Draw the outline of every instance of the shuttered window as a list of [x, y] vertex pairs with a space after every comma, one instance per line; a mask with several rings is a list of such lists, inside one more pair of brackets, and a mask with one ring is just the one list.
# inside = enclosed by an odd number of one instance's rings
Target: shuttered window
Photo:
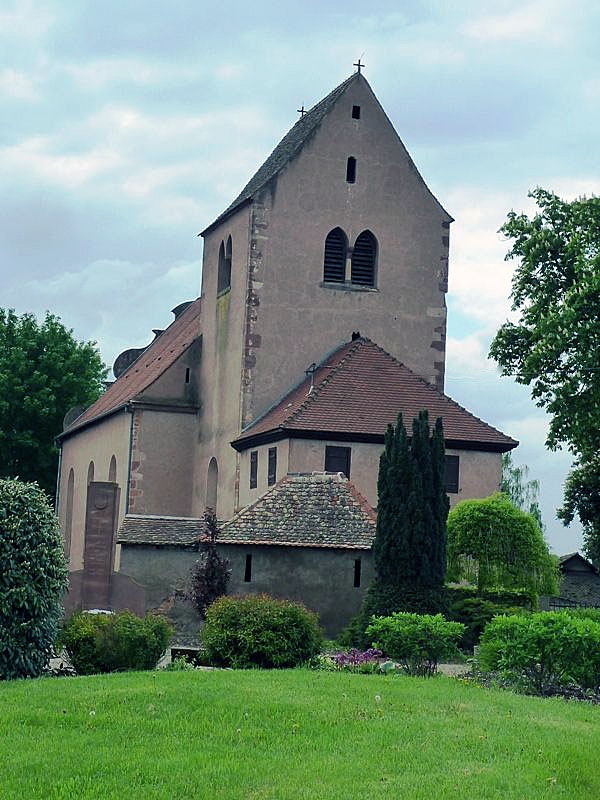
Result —
[[445, 455], [445, 469], [446, 489], [447, 493], [458, 493], [459, 489], [459, 456], [455, 455]]
[[375, 238], [370, 231], [363, 231], [357, 238], [353, 250], [351, 262], [351, 280], [353, 284], [364, 286], [375, 286], [375, 266], [377, 250], [377, 246]]
[[276, 484], [277, 460], [277, 447], [268, 449], [268, 485], [270, 486]]
[[250, 456], [250, 489], [254, 489], [257, 488], [258, 459], [258, 451], [251, 451]]
[[351, 454], [351, 447], [326, 446], [325, 453], [325, 472], [342, 472], [348, 479], [350, 476]]
[[324, 261], [324, 282], [344, 282], [345, 277], [345, 273], [347, 242], [344, 232], [338, 227], [329, 232], [325, 242]]

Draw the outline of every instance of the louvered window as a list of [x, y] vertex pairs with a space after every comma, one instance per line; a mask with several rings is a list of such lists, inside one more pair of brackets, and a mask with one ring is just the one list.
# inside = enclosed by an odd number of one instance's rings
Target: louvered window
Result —
[[324, 282], [336, 282], [343, 283], [345, 279], [345, 272], [347, 241], [344, 233], [339, 227], [332, 230], [328, 235], [325, 242], [324, 261]]
[[356, 240], [352, 254], [351, 265], [351, 283], [363, 286], [375, 286], [375, 268], [377, 249], [376, 239], [370, 231], [363, 231]]

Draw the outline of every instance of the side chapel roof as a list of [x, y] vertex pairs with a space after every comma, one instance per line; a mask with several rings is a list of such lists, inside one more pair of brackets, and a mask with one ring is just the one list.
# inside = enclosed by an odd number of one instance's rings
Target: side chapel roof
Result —
[[[346, 549], [370, 549], [375, 534], [376, 512], [341, 473], [313, 473], [286, 476], [266, 492], [262, 497], [239, 512], [222, 526], [217, 542], [221, 544], [268, 545]], [[117, 542], [127, 545], [192, 546], [205, 540], [204, 520], [198, 519], [136, 515], [126, 515], [118, 533]]]
[[307, 438], [334, 438], [377, 442], [382, 441], [388, 424], [395, 422], [398, 412], [402, 413], [405, 425], [409, 425], [422, 409], [428, 409], [431, 424], [441, 415], [447, 445], [465, 449], [476, 449], [506, 452], [519, 443], [478, 418], [415, 373], [369, 339], [361, 337], [343, 345], [323, 360], [312, 376], [305, 379], [273, 407], [244, 430], [232, 444], [239, 452], [254, 445], [288, 436]]
[[149, 388], [182, 354], [200, 334], [201, 298], [197, 298], [169, 325], [114, 383], [109, 386], [105, 393], [57, 437], [62, 438], [98, 419], [106, 416], [122, 408], [130, 401]]

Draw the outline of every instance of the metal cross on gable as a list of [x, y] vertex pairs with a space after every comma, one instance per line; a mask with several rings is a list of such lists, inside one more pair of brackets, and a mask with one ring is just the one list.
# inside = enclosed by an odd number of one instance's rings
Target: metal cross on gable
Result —
[[357, 68], [358, 73], [361, 74], [361, 69], [365, 67], [366, 65], [363, 63], [361, 63], [361, 59], [359, 57], [358, 61], [353, 64], [353, 66], [356, 66]]
[[308, 113], [305, 109], [304, 105], [301, 105], [303, 106], [299, 109], [297, 109], [297, 112], [301, 114], [301, 118], [307, 113]]

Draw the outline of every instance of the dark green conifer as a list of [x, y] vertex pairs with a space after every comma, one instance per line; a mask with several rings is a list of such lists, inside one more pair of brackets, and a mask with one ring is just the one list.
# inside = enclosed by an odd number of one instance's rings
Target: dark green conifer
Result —
[[445, 453], [442, 421], [439, 417], [431, 435], [427, 411], [421, 411], [412, 426], [412, 436], [409, 440], [400, 414], [395, 427], [390, 425], [386, 433], [384, 450], [381, 456], [378, 480], [378, 511], [376, 533], [373, 549], [375, 576], [354, 626], [354, 642], [365, 644], [363, 633], [372, 614], [385, 615], [398, 611], [433, 613], [446, 610], [447, 603], [444, 582], [446, 567], [446, 523], [449, 505], [445, 484]]

